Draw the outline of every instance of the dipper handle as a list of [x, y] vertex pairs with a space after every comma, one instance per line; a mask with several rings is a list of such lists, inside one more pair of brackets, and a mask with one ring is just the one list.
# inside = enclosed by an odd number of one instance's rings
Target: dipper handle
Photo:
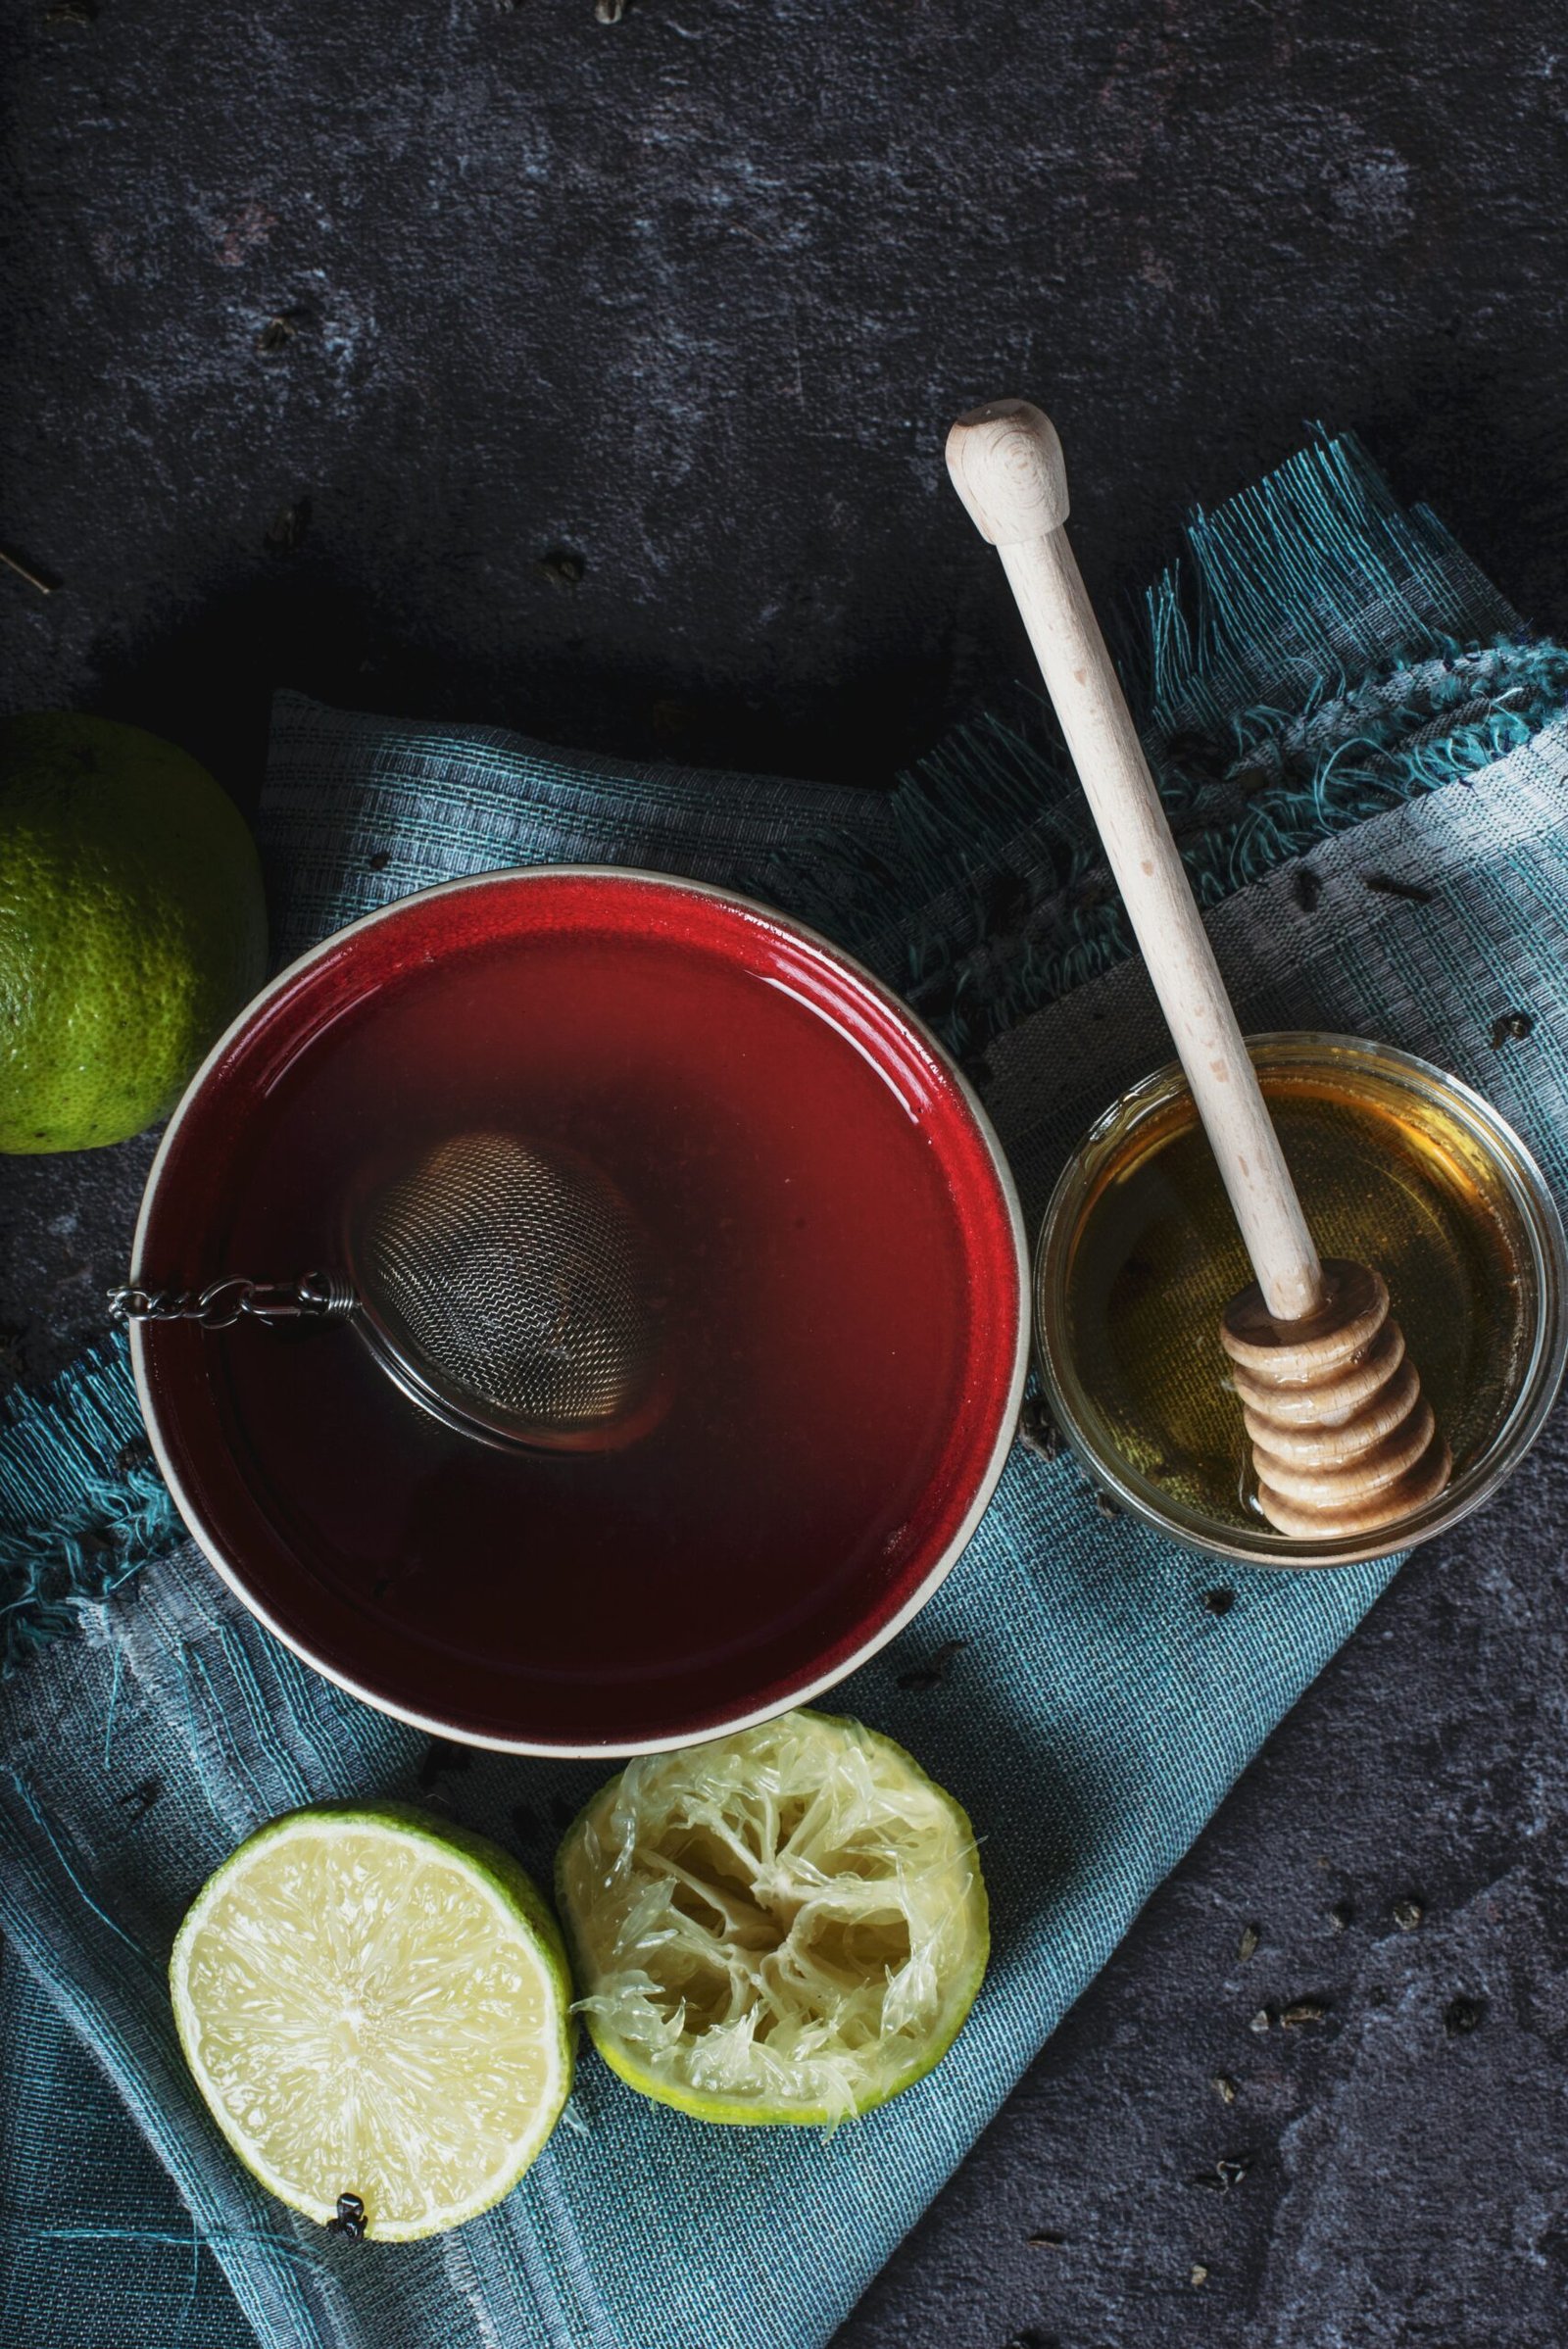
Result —
[[1065, 533], [1068, 497], [1059, 440], [1049, 418], [1027, 402], [1002, 399], [961, 416], [948, 436], [947, 462], [957, 492], [978, 528], [998, 549], [1177, 1049], [1269, 1313], [1285, 1323], [1311, 1314], [1325, 1301], [1322, 1267], [1131, 716]]

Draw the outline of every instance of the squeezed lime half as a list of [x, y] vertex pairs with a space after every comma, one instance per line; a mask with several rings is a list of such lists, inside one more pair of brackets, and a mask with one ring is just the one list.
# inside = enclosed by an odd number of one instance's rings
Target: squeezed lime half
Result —
[[952, 2044], [982, 1982], [989, 1949], [987, 1898], [968, 1817], [900, 1745], [854, 1721], [802, 1710], [701, 1746], [635, 1761], [596, 1795], [567, 1834], [558, 1859], [557, 1887], [590, 2033], [601, 2055], [634, 2089], [700, 2119], [721, 2123], [832, 2124], [871, 2109], [928, 2074]]

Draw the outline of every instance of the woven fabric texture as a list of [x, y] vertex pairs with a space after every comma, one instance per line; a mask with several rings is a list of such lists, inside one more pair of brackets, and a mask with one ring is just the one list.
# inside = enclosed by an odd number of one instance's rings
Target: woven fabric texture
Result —
[[[123, 1357], [114, 1346], [0, 1423], [0, 1567], [21, 1662], [0, 1693], [0, 2009], [12, 2076], [28, 2083], [9, 2118], [10, 2249], [0, 2338], [89, 2341], [107, 2294], [121, 2345], [257, 2341], [280, 2349], [798, 2349], [824, 2342], [1281, 1716], [1386, 1587], [1390, 1566], [1297, 1577], [1216, 1567], [1102, 1511], [1073, 1463], [1015, 1449], [983, 1527], [928, 1610], [832, 1700], [906, 1743], [975, 1819], [994, 1907], [995, 1960], [973, 2016], [935, 2077], [837, 2133], [710, 2129], [636, 2098], [586, 2054], [566, 2121], [523, 2184], [493, 2214], [416, 2248], [341, 2244], [271, 2203], [233, 2163], [186, 2081], [162, 1978], [178, 1916], [208, 1872], [254, 1825], [293, 1803], [363, 1791], [410, 1792], [497, 1836], [546, 1876], [556, 1834], [604, 1770], [437, 1749], [308, 1673], [236, 1605], [149, 1493], [126, 1415]], [[1486, 1090], [1568, 1189], [1568, 751], [1562, 653], [1534, 643], [1428, 515], [1402, 514], [1352, 447], [1329, 443], [1194, 528], [1185, 573], [1155, 590], [1146, 700], [1150, 735], [1246, 1022], [1372, 1032], [1449, 1066]], [[732, 879], [841, 935], [924, 1003], [982, 1080], [1032, 1214], [1088, 1119], [1169, 1050], [1055, 754], [1032, 711], [975, 729], [889, 799], [571, 762], [494, 733], [351, 717], [282, 697], [262, 833], [287, 949], [422, 881], [510, 862], [587, 857]], [[1509, 1054], [1492, 1050], [1493, 1022], [1528, 1003], [1535, 1027]], [[1366, 889], [1367, 872], [1409, 881], [1412, 894]], [[1223, 1615], [1202, 1603], [1218, 1579], [1236, 1593]], [[1319, 890], [1295, 886], [1308, 853]]]

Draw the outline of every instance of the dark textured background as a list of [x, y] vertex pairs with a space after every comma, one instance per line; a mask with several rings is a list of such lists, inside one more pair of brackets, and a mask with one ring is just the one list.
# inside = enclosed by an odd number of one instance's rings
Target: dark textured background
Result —
[[[1067, 439], [1084, 569], [1107, 601], [1148, 575], [1192, 498], [1217, 499], [1292, 449], [1309, 416], [1360, 428], [1405, 493], [1427, 495], [1522, 608], [1561, 631], [1568, 489], [1568, 41], [1557, 0], [637, 0], [612, 24], [586, 0], [0, 0], [5, 251], [0, 260], [0, 544], [60, 584], [49, 599], [0, 570], [0, 703], [96, 706], [173, 734], [250, 796], [274, 682], [378, 708], [505, 719], [563, 742], [864, 780], [884, 778], [1020, 663], [997, 572], [944, 484], [940, 441], [957, 408], [1001, 389], [1044, 398]], [[1492, 1511], [1421, 1557], [1277, 1737], [843, 2336], [842, 2348], [1558, 2349], [1568, 2331], [1568, 1900], [1564, 1887], [1568, 1437], [1564, 1423]], [[97, 1327], [99, 1291], [122, 1258], [147, 1147], [0, 1171], [0, 1311], [11, 1367], [44, 1374]], [[1322, 2024], [1254, 2034], [1248, 2018], [1304, 1995], [1328, 2003]]]

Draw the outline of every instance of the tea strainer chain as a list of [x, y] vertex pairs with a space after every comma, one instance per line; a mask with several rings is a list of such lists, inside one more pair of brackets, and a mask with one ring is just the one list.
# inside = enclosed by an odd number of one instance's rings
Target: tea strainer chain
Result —
[[226, 1276], [199, 1290], [166, 1289], [149, 1290], [129, 1284], [109, 1292], [109, 1310], [117, 1321], [194, 1322], [210, 1330], [228, 1329], [245, 1317], [265, 1323], [344, 1318], [355, 1310], [359, 1300], [351, 1283], [330, 1273], [312, 1273], [290, 1283], [264, 1282], [240, 1276]]
[[614, 1448], [649, 1431], [668, 1398], [662, 1317], [667, 1298], [640, 1221], [612, 1179], [571, 1152], [539, 1148], [505, 1133], [469, 1132], [447, 1138], [369, 1191], [344, 1222], [345, 1271], [321, 1270], [280, 1282], [226, 1275], [199, 1289], [132, 1283], [113, 1292], [110, 1307], [125, 1322], [189, 1322], [215, 1332], [241, 1324], [348, 1322], [402, 1393], [450, 1428], [494, 1444], [567, 1451]]

